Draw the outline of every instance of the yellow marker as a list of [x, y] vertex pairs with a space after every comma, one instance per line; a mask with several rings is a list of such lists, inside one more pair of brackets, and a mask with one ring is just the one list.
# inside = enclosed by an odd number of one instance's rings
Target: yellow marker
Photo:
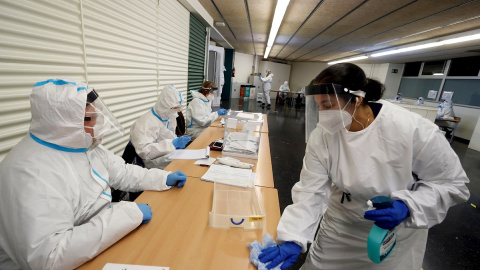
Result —
[[471, 207], [472, 205], [475, 209], [476, 207], [476, 205], [472, 203], [471, 202]]
[[255, 217], [250, 217], [249, 220], [251, 222], [259, 221], [263, 221], [263, 217], [262, 216], [259, 216]]

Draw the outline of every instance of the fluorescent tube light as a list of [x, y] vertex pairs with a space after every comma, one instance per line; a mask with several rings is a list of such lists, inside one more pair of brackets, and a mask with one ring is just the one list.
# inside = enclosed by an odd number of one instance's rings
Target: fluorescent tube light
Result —
[[272, 47], [271, 46], [267, 46], [265, 51], [264, 58], [267, 58], [269, 54]]
[[433, 73], [433, 75], [445, 75], [442, 73]]
[[444, 45], [440, 42], [432, 42], [434, 43], [430, 43], [414, 46], [408, 47], [400, 49], [389, 51], [379, 53], [375, 53], [370, 56], [372, 57], [377, 57], [387, 55], [400, 53], [410, 51], [417, 50], [434, 47], [442, 45]]
[[273, 46], [275, 39], [282, 21], [290, 0], [277, 0], [277, 2], [270, 32], [269, 37], [267, 43], [267, 49], [265, 53], [264, 58], [267, 58], [270, 51], [268, 48]]
[[462, 37], [449, 39], [425, 44], [407, 47], [399, 49], [384, 52], [376, 53], [369, 55], [372, 57], [377, 57], [381, 56], [394, 54], [411, 51], [429, 48], [435, 47], [443, 45], [453, 44], [463, 42], [480, 39], [480, 34], [473, 34], [475, 35], [470, 35]]
[[355, 57], [343, 59], [330, 62], [326, 63], [329, 65], [331, 65], [344, 62], [349, 62], [365, 59], [369, 57], [367, 56], [357, 56], [359, 57]]
[[477, 35], [472, 35], [456, 38], [446, 40], [442, 41], [442, 43], [447, 44], [451, 44], [463, 42], [479, 39], [480, 39], [480, 34], [475, 34]]

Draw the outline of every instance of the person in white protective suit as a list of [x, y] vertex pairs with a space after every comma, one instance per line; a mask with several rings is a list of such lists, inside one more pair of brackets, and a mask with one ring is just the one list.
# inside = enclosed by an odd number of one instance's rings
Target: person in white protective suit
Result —
[[419, 97], [417, 100], [416, 104], [414, 105], [418, 105], [421, 106], [425, 105], [424, 102], [424, 98], [423, 97]]
[[[277, 229], [277, 238], [279, 245], [264, 250], [258, 257], [270, 269], [282, 262], [281, 269], [285, 269], [295, 262], [301, 252], [306, 252], [308, 242], [312, 244], [302, 269], [421, 269], [429, 228], [442, 222], [451, 206], [469, 199], [469, 192], [465, 184], [469, 182], [458, 158], [435, 124], [420, 116], [388, 102], [379, 101], [385, 88], [377, 81], [366, 78], [362, 69], [351, 63], [342, 63], [331, 66], [320, 73], [306, 89], [307, 98], [312, 98], [315, 102], [307, 102], [307, 106], [317, 117], [305, 120], [319, 123], [309, 137], [299, 181], [292, 188], [293, 204], [288, 206], [284, 211]], [[397, 228], [397, 242], [393, 253], [380, 264], [376, 264], [369, 259], [367, 253], [367, 237], [374, 223], [384, 229]], [[394, 200], [392, 207], [369, 211], [366, 201], [378, 195], [388, 196]]]
[[176, 137], [175, 131], [177, 124], [176, 120], [179, 111], [181, 111], [185, 102], [180, 92], [172, 85], [166, 85], [158, 97], [158, 101], [150, 110], [135, 121], [131, 128], [130, 138], [136, 152], [142, 159], [146, 168], [156, 168], [163, 169], [172, 161], [168, 157], [170, 153], [176, 149], [183, 149], [190, 140], [189, 136]]
[[260, 74], [258, 75], [260, 79], [263, 83], [262, 88], [263, 86], [263, 93], [262, 104], [260, 105], [265, 106], [266, 102], [267, 104], [267, 108], [270, 108], [271, 105], [270, 100], [270, 94], [272, 79], [273, 75], [270, 70], [266, 70], [267, 74], [266, 73], [266, 77], [262, 77]]
[[121, 132], [122, 128], [95, 92], [84, 83], [63, 79], [51, 79], [36, 83], [30, 96], [32, 117], [29, 132], [7, 155], [0, 165], [0, 269], [74, 269], [97, 255], [143, 223], [147, 222], [151, 219], [152, 213], [149, 205], [123, 201], [115, 204], [111, 203], [110, 187], [129, 191], [152, 190], [165, 190], [185, 184], [186, 178], [182, 172], [172, 173], [157, 169], [148, 170], [134, 165], [126, 164], [121, 157], [115, 155], [100, 144], [103, 135], [113, 130]]
[[452, 120], [456, 117], [455, 116], [453, 109], [452, 101], [448, 99], [447, 100], [443, 100], [445, 101], [439, 105], [438, 106], [437, 118], [442, 119]]
[[222, 108], [215, 112], [212, 112], [211, 103], [214, 98], [214, 91], [217, 89], [214, 83], [210, 81], [204, 81], [202, 88], [197, 91], [193, 90], [191, 92], [193, 99], [189, 104], [186, 113], [186, 118], [187, 132], [189, 136], [193, 139], [195, 139], [219, 117], [227, 114], [227, 110]]
[[288, 81], [285, 81], [284, 84], [281, 85], [279, 90], [282, 91], [279, 95], [282, 100], [285, 100], [287, 95], [285, 92], [289, 92], [290, 90], [289, 88]]

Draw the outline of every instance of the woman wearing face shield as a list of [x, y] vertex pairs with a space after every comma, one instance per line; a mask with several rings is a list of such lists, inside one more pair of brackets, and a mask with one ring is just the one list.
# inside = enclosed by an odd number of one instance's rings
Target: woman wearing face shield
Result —
[[142, 159], [146, 168], [155, 168], [164, 169], [171, 161], [168, 157], [170, 153], [176, 149], [184, 149], [186, 145], [190, 140], [189, 136], [176, 137], [175, 131], [177, 124], [176, 119], [185, 102], [179, 91], [172, 85], [166, 85], [159, 95], [156, 105], [134, 122], [131, 128], [130, 138], [136, 152]]
[[202, 86], [202, 88], [197, 91], [192, 90], [191, 92], [193, 99], [189, 104], [186, 113], [186, 117], [187, 133], [194, 139], [196, 138], [207, 128], [220, 116], [227, 114], [227, 110], [221, 108], [216, 112], [212, 112], [211, 103], [214, 98], [214, 91], [217, 89], [214, 83], [210, 81], [205, 81]]
[[113, 131], [123, 135], [121, 126], [96, 93], [84, 83], [63, 79], [51, 79], [46, 81], [38, 82], [33, 88], [30, 99], [32, 117], [29, 132], [6, 156], [0, 165], [0, 269], [73, 269], [93, 258], [143, 223], [149, 222], [153, 215], [149, 205], [123, 201], [112, 205], [110, 187], [133, 192], [145, 190], [165, 190], [185, 184], [187, 177], [157, 169], [147, 169], [125, 163], [122, 158], [116, 155], [100, 144], [103, 136]]
[[[301, 252], [306, 252], [308, 243], [312, 243], [303, 269], [421, 269], [429, 228], [443, 221], [449, 207], [468, 199], [469, 192], [465, 184], [469, 181], [456, 155], [435, 124], [390, 102], [380, 101], [385, 88], [377, 81], [366, 78], [364, 72], [357, 66], [346, 62], [331, 66], [320, 73], [306, 89], [307, 101], [307, 125], [315, 126], [309, 137], [299, 182], [292, 189], [293, 204], [285, 209], [277, 229], [278, 241], [280, 245], [264, 250], [258, 258], [270, 269], [283, 262], [281, 269], [285, 269], [295, 262]], [[384, 229], [396, 228], [397, 236], [394, 251], [380, 264], [372, 263], [367, 254], [367, 237], [374, 224]], [[390, 197], [394, 201], [393, 206], [378, 210], [368, 210], [367, 201], [379, 195]]]

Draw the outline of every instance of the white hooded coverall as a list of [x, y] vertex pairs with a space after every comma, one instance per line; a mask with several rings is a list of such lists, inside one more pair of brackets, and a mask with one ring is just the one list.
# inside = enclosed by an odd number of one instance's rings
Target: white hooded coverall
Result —
[[183, 99], [180, 92], [172, 85], [166, 85], [158, 97], [158, 100], [152, 109], [151, 109], [134, 122], [131, 128], [130, 139], [137, 153], [142, 159], [146, 168], [157, 168], [162, 169], [166, 167], [171, 161], [168, 157], [171, 152], [175, 150], [175, 146], [173, 145], [172, 141], [177, 138], [175, 131], [177, 124], [176, 120], [178, 113], [169, 109], [183, 104]]
[[271, 72], [268, 76], [264, 77], [260, 77], [260, 79], [263, 83], [263, 94], [262, 103], [265, 103], [270, 104], [270, 94], [272, 79], [273, 75]]
[[[421, 269], [429, 228], [442, 222], [446, 215], [448, 208], [469, 198], [469, 192], [465, 184], [469, 181], [457, 156], [435, 124], [418, 115], [388, 102], [380, 101], [383, 106], [373, 123], [365, 129], [357, 132], [350, 132], [345, 129], [333, 135], [318, 126], [311, 134], [307, 146], [299, 182], [292, 189], [293, 204], [285, 209], [277, 229], [279, 242], [292, 241], [300, 245], [304, 253], [307, 249], [307, 243], [313, 243], [303, 269]], [[378, 195], [388, 196], [396, 200], [402, 200], [409, 208], [410, 216], [397, 227], [397, 243], [392, 254], [380, 264], [373, 263], [367, 256], [367, 238], [374, 222], [363, 218], [364, 214], [367, 209], [367, 200]], [[349, 200], [345, 198], [342, 205], [341, 201], [344, 192], [350, 193]], [[314, 236], [321, 221], [315, 241]]]
[[141, 224], [143, 215], [136, 203], [124, 201], [111, 205], [110, 187], [128, 191], [153, 190], [165, 190], [171, 188], [166, 185], [166, 179], [169, 172], [157, 169], [148, 170], [138, 166], [126, 164], [121, 157], [115, 155], [101, 145], [88, 151], [84, 127], [84, 119], [87, 94], [83, 83], [52, 81], [44, 84], [37, 83], [30, 96], [32, 117], [29, 133], [10, 151], [0, 165], [0, 269], [74, 269], [99, 254]]
[[211, 103], [205, 96], [196, 90], [192, 90], [191, 92], [193, 99], [189, 104], [186, 113], [186, 118], [187, 132], [189, 136], [191, 136], [192, 140], [196, 138], [218, 118], [219, 116], [217, 112], [212, 112]]

